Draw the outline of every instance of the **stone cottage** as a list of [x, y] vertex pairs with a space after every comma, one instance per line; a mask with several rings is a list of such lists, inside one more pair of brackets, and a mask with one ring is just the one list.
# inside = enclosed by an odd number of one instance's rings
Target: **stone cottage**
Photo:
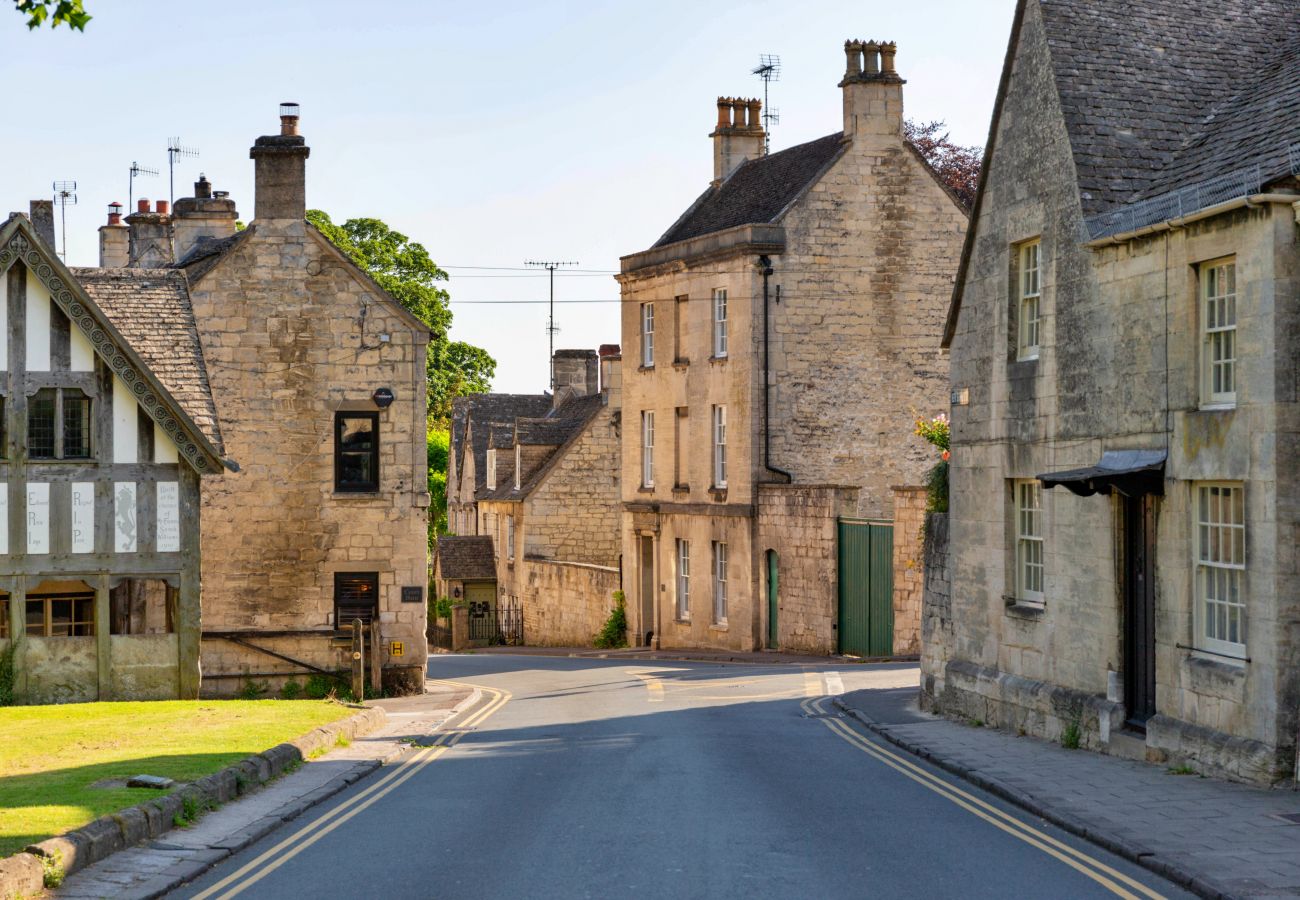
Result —
[[[439, 539], [438, 566], [448, 579], [468, 553], [459, 545], [489, 538], [495, 567], [495, 598], [488, 602], [482, 582], [465, 588], [472, 616], [489, 613], [483, 602], [515, 620], [523, 642], [536, 645], [580, 645], [589, 643], [611, 612], [614, 592], [621, 588], [619, 487], [621, 355], [618, 345], [604, 345], [599, 350], [559, 350], [553, 356], [554, 392], [543, 415], [517, 415], [513, 420], [497, 421], [505, 410], [536, 406], [523, 398], [486, 395], [460, 400], [462, 437], [452, 446], [452, 461], [460, 459], [457, 501], [462, 512], [472, 507], [474, 535]], [[476, 440], [482, 448], [482, 467], [477, 462]], [[477, 481], [472, 503], [465, 498]]]
[[308, 147], [298, 129], [298, 106], [285, 104], [279, 134], [257, 138], [252, 148], [256, 192], [253, 222], [237, 231], [235, 202], [200, 176], [193, 197], [176, 200], [175, 208], [142, 200], [137, 211], [100, 229], [103, 266], [162, 266], [184, 278], [225, 448], [243, 467], [205, 483], [203, 494], [203, 670], [205, 692], [228, 695], [250, 680], [270, 685], [346, 668], [348, 647], [338, 631], [357, 618], [380, 630], [384, 683], [392, 691], [423, 690], [426, 655], [427, 516], [425, 358], [430, 332], [305, 220]]
[[1266, 783], [1293, 776], [1300, 711], [1300, 594], [1296, 590], [1300, 486], [1286, 455], [1300, 423], [1295, 342], [1300, 323], [1300, 4], [1293, 0], [1158, 0], [1136, 5], [1118, 0], [1021, 0], [1017, 7], [979, 191], [944, 337], [951, 354], [953, 448], [948, 589], [928, 592], [924, 698], [934, 708], [1055, 739], [1069, 728], [1095, 749]]
[[51, 202], [37, 201], [29, 218], [14, 213], [0, 229], [0, 652], [12, 650], [16, 703], [195, 698], [200, 689], [200, 482], [235, 466], [226, 458], [183, 274], [169, 269], [112, 270], [66, 269], [55, 253]]
[[[938, 341], [966, 222], [965, 210], [903, 135], [903, 88], [893, 43], [853, 41], [846, 43], [842, 127], [825, 137], [766, 156], [759, 100], [718, 99], [711, 184], [650, 249], [622, 258], [623, 343], [629, 362], [623, 384], [622, 536], [632, 626], [639, 643], [662, 647], [777, 648], [806, 652], [886, 655], [917, 652], [920, 604], [914, 589], [920, 528], [917, 484], [936, 458], [913, 432], [914, 417], [944, 408], [948, 391]], [[899, 580], [899, 609], [891, 585], [894, 540], [913, 574]], [[892, 528], [896, 493], [908, 517]]]

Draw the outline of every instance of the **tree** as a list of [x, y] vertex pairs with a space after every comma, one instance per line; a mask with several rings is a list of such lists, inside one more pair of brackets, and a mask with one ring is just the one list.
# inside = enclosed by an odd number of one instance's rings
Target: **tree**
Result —
[[448, 340], [448, 333], [452, 320], [448, 292], [439, 284], [448, 280], [448, 274], [433, 262], [425, 247], [374, 218], [356, 218], [336, 225], [324, 211], [308, 210], [305, 217], [396, 300], [428, 326], [432, 332], [426, 364], [428, 415], [431, 423], [445, 429], [450, 421], [452, 399], [465, 394], [487, 392], [495, 372], [496, 362], [484, 349], [462, 342]]
[[943, 121], [933, 121], [922, 125], [907, 119], [904, 125], [904, 136], [938, 174], [940, 178], [957, 196], [968, 211], [973, 206], [982, 164], [983, 148], [975, 146], [960, 146], [951, 141]]
[[56, 28], [61, 24], [66, 24], [72, 30], [84, 31], [85, 25], [93, 18], [83, 9], [83, 0], [15, 0], [16, 10], [27, 17], [27, 25], [30, 30], [39, 29], [47, 20], [52, 28]]
[[436, 536], [447, 533], [447, 501], [446, 496], [450, 435], [448, 431], [430, 426], [427, 430], [428, 487], [431, 497], [431, 505], [429, 521], [429, 543], [431, 553]]

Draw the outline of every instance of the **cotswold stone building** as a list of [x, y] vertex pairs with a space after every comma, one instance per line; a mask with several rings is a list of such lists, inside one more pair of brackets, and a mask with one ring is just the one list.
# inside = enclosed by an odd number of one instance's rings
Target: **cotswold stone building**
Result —
[[[588, 350], [557, 350], [553, 360], [554, 393], [549, 396], [481, 395], [455, 400], [449, 481], [449, 521], [461, 528], [461, 535], [439, 538], [437, 567], [441, 591], [470, 603], [471, 635], [475, 630], [474, 616], [482, 617], [494, 609], [518, 618], [523, 642], [536, 645], [581, 645], [589, 643], [611, 612], [614, 592], [620, 589], [620, 358], [618, 345], [604, 345], [598, 353]], [[484, 550], [489, 547], [494, 568], [491, 586], [481, 577]], [[533, 414], [507, 417], [521, 409]]]
[[200, 481], [234, 465], [227, 461], [181, 272], [148, 268], [131, 273], [65, 268], [55, 253], [50, 203], [34, 202], [32, 220], [14, 213], [0, 229], [0, 651], [13, 650], [15, 700], [20, 703], [197, 698], [200, 684]]
[[952, 357], [953, 443], [948, 590], [929, 590], [923, 696], [938, 709], [1053, 738], [1075, 725], [1087, 746], [1260, 782], [1288, 779], [1295, 772], [1300, 690], [1300, 595], [1296, 591], [1299, 485], [1288, 452], [1300, 423], [1295, 339], [1300, 322], [1300, 5], [1295, 0], [1156, 2], [1021, 0], [1017, 9], [978, 196], [945, 335]]
[[915, 542], [920, 519], [890, 531], [895, 505], [893, 487], [919, 483], [934, 457], [913, 431], [914, 414], [944, 408], [947, 391], [938, 340], [966, 221], [962, 207], [903, 136], [903, 80], [896, 70], [894, 44], [846, 43], [842, 129], [811, 142], [765, 156], [759, 101], [720, 98], [713, 140], [714, 180], [653, 247], [622, 259], [624, 376], [622, 531], [630, 620], [638, 642], [667, 647], [778, 648], [811, 652], [906, 653], [917, 650], [919, 602], [895, 612], [889, 573], [894, 541]]
[[[101, 230], [102, 276], [142, 282], [155, 277], [141, 266], [161, 267], [184, 286], [183, 309], [197, 335], [225, 450], [241, 467], [205, 483], [202, 498], [203, 673], [205, 693], [233, 693], [249, 680], [271, 685], [348, 667], [348, 647], [337, 633], [358, 617], [379, 630], [384, 683], [389, 690], [423, 690], [426, 655], [427, 516], [425, 358], [429, 329], [389, 296], [305, 220], [307, 146], [298, 129], [297, 106], [281, 107], [281, 133], [257, 138], [250, 152], [255, 168], [255, 210], [251, 225], [237, 232], [235, 202], [201, 176], [192, 197], [152, 206], [145, 199], [123, 225], [114, 214]], [[145, 310], [138, 327], [154, 327]]]

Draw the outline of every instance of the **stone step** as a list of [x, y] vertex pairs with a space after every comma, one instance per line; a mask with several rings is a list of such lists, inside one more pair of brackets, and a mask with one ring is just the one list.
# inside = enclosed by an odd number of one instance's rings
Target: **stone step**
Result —
[[1132, 732], [1120, 731], [1112, 731], [1109, 736], [1109, 742], [1106, 746], [1105, 752], [1110, 755], [1138, 761], [1147, 761], [1147, 748], [1144, 736]]

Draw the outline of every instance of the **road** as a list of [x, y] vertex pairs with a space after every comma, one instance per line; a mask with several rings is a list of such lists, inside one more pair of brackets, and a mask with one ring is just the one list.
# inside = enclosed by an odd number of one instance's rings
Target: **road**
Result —
[[430, 676], [482, 687], [483, 701], [457, 718], [435, 747], [423, 749], [285, 826], [172, 896], [182, 897], [309, 898], [587, 898], [1132, 897], [1189, 896], [1168, 882], [1025, 814], [874, 739], [835, 712], [830, 697], [843, 691], [916, 684], [914, 666], [758, 666], [474, 654], [435, 657]]

